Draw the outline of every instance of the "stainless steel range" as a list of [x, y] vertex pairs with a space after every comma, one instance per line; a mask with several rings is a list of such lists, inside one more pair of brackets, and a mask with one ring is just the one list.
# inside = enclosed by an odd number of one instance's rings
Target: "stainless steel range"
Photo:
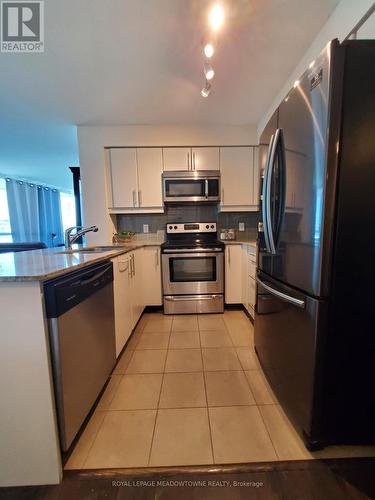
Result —
[[210, 313], [219, 313], [224, 311], [224, 244], [217, 239], [217, 232], [216, 223], [168, 223], [166, 227], [167, 241], [161, 245], [162, 258], [163, 300], [165, 314]]

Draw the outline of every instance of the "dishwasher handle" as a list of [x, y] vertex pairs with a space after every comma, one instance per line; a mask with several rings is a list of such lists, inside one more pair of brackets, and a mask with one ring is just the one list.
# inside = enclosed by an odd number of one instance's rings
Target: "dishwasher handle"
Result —
[[112, 262], [105, 262], [94, 266], [61, 276], [45, 283], [44, 288], [44, 295], [47, 318], [57, 318], [88, 298], [95, 293], [104, 287], [113, 282], [113, 266]]

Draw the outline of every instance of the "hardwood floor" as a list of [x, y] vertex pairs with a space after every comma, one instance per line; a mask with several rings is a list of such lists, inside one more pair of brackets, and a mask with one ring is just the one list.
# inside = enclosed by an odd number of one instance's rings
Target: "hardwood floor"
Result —
[[[375, 458], [357, 458], [355, 459], [323, 460], [315, 460], [288, 462], [278, 462], [232, 466], [184, 467], [180, 468], [146, 469], [66, 471], [63, 482], [57, 486], [5, 488], [0, 489], [0, 499], [9, 500], [99, 500], [104, 499], [113, 500], [132, 499], [149, 500], [153, 499], [172, 500], [215, 500], [219, 499], [240, 500], [244, 499], [327, 500], [354, 500], [375, 498]], [[176, 481], [189, 483], [178, 486]], [[200, 482], [195, 487], [191, 482]], [[237, 487], [235, 481], [243, 483]], [[220, 482], [229, 481], [220, 486]]]

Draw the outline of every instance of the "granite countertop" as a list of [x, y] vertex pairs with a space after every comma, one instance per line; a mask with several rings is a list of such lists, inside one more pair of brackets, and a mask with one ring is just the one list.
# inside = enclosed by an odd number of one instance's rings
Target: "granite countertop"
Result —
[[[0, 254], [0, 282], [29, 281], [44, 281], [75, 270], [86, 267], [92, 264], [118, 256], [146, 246], [160, 246], [162, 241], [155, 240], [139, 241], [136, 240], [125, 244], [114, 245], [112, 249], [101, 252], [87, 253], [73, 252], [75, 253], [63, 253], [65, 248], [61, 247], [52, 249], [37, 250], [21, 252], [13, 252]], [[77, 249], [82, 248], [82, 245], [74, 245], [72, 249]], [[111, 246], [109, 245], [94, 245], [97, 246]]]
[[246, 241], [236, 239], [238, 240], [222, 240], [225, 245], [240, 245], [244, 244], [249, 245], [256, 248], [257, 244], [256, 240]]

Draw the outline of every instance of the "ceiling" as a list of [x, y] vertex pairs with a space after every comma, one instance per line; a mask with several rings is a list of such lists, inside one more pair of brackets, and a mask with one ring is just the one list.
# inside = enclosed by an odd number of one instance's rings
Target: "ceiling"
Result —
[[203, 84], [202, 67], [202, 42], [207, 34], [207, 9], [214, 0], [47, 0], [45, 4], [45, 52], [41, 54], [0, 54], [0, 172], [22, 175], [63, 187], [71, 187], [67, 166], [78, 163], [75, 125], [176, 124], [236, 125], [257, 123], [315, 36], [337, 4], [339, 0], [222, 0], [226, 10], [225, 24], [216, 41], [217, 52], [212, 60], [216, 73], [211, 94], [206, 100], [199, 95]]

